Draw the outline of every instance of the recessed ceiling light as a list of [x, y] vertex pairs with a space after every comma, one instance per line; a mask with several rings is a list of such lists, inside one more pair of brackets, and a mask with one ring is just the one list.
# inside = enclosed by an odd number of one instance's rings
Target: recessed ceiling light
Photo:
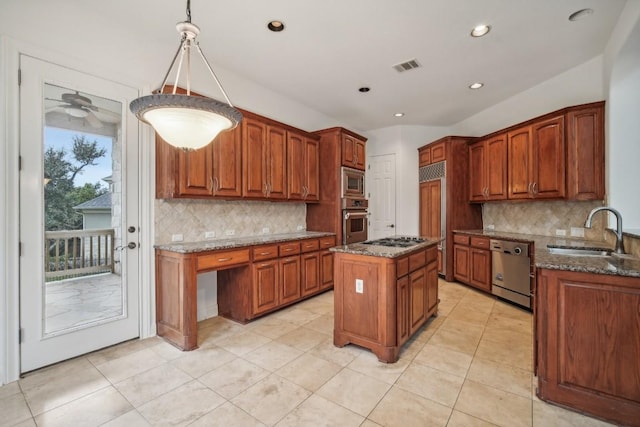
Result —
[[483, 87], [484, 85], [483, 83], [477, 82], [470, 85], [469, 86], [470, 89], [479, 89]]
[[397, 117], [403, 117], [404, 115], [404, 113], [403, 113], [397, 112], [399, 113], [395, 113], [394, 116]]
[[267, 26], [270, 31], [274, 32], [280, 32], [284, 30], [285, 26], [283, 22], [278, 20], [273, 20], [269, 22]]
[[568, 19], [571, 21], [577, 21], [587, 17], [593, 14], [594, 10], [590, 8], [586, 8], [577, 11], [571, 14]]
[[485, 35], [490, 31], [491, 27], [487, 25], [479, 25], [475, 27], [471, 31], [470, 35], [473, 37], [481, 37]]
[[363, 86], [365, 87], [361, 87], [357, 90], [362, 93], [366, 93], [370, 91], [371, 90], [370, 87], [369, 87]]

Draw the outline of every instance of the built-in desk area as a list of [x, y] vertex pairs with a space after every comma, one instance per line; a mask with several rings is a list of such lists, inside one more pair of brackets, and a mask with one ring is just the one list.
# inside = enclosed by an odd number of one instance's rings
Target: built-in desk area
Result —
[[260, 316], [332, 288], [333, 284], [333, 255], [328, 249], [336, 245], [334, 233], [312, 232], [257, 236], [225, 240], [159, 245], [155, 246], [156, 274], [156, 312], [157, 334], [183, 350], [197, 349], [197, 274], [211, 271], [218, 271], [217, 293], [219, 315], [242, 323], [246, 323]]

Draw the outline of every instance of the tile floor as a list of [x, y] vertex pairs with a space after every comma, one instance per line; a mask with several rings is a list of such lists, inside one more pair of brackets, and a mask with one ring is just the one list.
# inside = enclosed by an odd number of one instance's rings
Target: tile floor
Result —
[[31, 373], [19, 381], [0, 387], [0, 426], [138, 426], [161, 425], [222, 426], [492, 426], [605, 426], [603, 422], [544, 403], [536, 398], [532, 373], [531, 314], [458, 284], [440, 281], [441, 304], [438, 317], [430, 321], [403, 349], [399, 361], [394, 364], [381, 364], [369, 351], [352, 346], [339, 349], [332, 345], [333, 313], [333, 292], [326, 293], [243, 326], [219, 317], [199, 323], [200, 349], [183, 353], [159, 338], [131, 341]]

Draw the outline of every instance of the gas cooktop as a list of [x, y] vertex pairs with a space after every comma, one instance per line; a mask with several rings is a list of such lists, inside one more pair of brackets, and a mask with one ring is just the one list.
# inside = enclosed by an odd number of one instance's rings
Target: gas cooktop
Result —
[[390, 237], [379, 239], [362, 242], [362, 244], [373, 245], [385, 246], [390, 247], [410, 247], [424, 242], [424, 239], [416, 237], [409, 237], [401, 236], [399, 237]]

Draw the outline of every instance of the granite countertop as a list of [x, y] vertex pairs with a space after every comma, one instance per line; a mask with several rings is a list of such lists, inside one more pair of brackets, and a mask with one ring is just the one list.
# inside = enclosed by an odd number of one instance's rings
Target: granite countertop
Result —
[[153, 248], [179, 253], [191, 253], [224, 249], [231, 249], [264, 244], [287, 242], [287, 241], [330, 236], [334, 236], [335, 233], [326, 232], [300, 231], [300, 232], [280, 234], [259, 235], [225, 239], [190, 242], [177, 242], [162, 244], [156, 244]]
[[[439, 243], [443, 239], [437, 239], [422, 237], [425, 241], [409, 247], [392, 247], [359, 243], [355, 243], [346, 245], [341, 245], [329, 249], [333, 252], [388, 258], [397, 258], [415, 251], [419, 249], [423, 249]], [[414, 236], [403, 236], [406, 237], [416, 237]], [[397, 237], [404, 237], [402, 236], [394, 236]]]
[[456, 230], [454, 232], [500, 239], [533, 243], [535, 247], [534, 260], [536, 268], [540, 268], [613, 275], [636, 277], [640, 277], [640, 259], [629, 255], [621, 257], [615, 255], [609, 256], [581, 256], [552, 254], [547, 250], [548, 245], [567, 248], [576, 247], [587, 249], [601, 249], [612, 250], [611, 246], [604, 242], [573, 238], [545, 236], [504, 232], [492, 230]]

